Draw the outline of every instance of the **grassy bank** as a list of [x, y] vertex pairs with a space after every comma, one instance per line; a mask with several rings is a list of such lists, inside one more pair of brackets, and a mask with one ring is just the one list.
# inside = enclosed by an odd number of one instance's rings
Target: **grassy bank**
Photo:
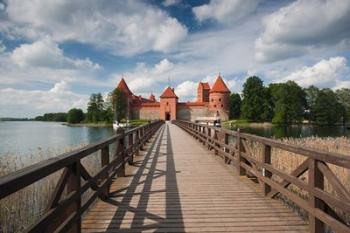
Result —
[[271, 127], [273, 124], [269, 122], [252, 122], [248, 120], [242, 119], [238, 119], [236, 120], [229, 120], [225, 121], [222, 123], [223, 127], [229, 129], [243, 127], [253, 127], [258, 128]]
[[98, 127], [96, 128], [101, 127], [112, 127], [112, 123], [109, 123], [102, 122], [98, 123], [61, 123], [64, 125], [72, 127]]
[[[91, 123], [85, 122], [87, 123], [81, 122], [83, 123], [63, 123], [63, 125], [66, 125], [72, 127], [112, 127], [113, 124], [111, 123], [103, 122]], [[129, 123], [130, 125], [135, 127], [143, 125], [148, 123], [149, 121], [150, 120], [137, 119], [135, 120], [129, 120]], [[124, 123], [123, 121], [122, 123]]]

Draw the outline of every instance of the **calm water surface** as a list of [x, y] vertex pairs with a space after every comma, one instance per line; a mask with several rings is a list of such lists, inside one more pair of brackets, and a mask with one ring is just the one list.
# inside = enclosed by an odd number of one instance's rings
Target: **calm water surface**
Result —
[[0, 157], [7, 154], [18, 155], [34, 154], [41, 151], [51, 150], [57, 152], [63, 152], [65, 148], [76, 147], [80, 145], [96, 142], [113, 134], [113, 129], [111, 128], [76, 127], [69, 127], [56, 122], [0, 122]]

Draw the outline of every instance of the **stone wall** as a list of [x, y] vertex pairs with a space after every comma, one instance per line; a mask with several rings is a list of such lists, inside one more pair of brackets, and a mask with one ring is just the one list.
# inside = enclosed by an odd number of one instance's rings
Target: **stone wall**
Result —
[[146, 107], [144, 107], [139, 109], [138, 117], [137, 119], [151, 120], [155, 120], [159, 119], [160, 115], [160, 108]]
[[177, 107], [177, 119], [179, 120], [183, 120], [194, 121], [199, 117], [203, 117], [210, 116], [210, 113], [207, 106], [181, 106], [181, 105]]

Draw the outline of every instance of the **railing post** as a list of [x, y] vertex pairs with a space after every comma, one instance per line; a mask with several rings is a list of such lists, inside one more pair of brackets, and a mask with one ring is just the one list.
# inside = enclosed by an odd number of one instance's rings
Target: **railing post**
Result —
[[237, 163], [237, 169], [238, 175], [242, 176], [246, 175], [246, 170], [242, 167], [240, 163], [242, 162], [242, 158], [241, 154], [242, 150], [242, 139], [240, 133], [240, 129], [238, 129], [237, 132], [237, 154], [238, 158]]
[[214, 143], [214, 154], [217, 155], [219, 154], [219, 152], [217, 148], [218, 147], [220, 147], [218, 143], [217, 143], [219, 140], [218, 131], [214, 129], [214, 133], [213, 137], [214, 141], [213, 139]]
[[[324, 177], [322, 173], [319, 169], [317, 165], [318, 161], [314, 159], [310, 159], [309, 165], [309, 169], [308, 173], [309, 175], [308, 179], [310, 189], [313, 190], [316, 188], [318, 188], [322, 190], [324, 189]], [[324, 233], [325, 231], [325, 224], [317, 218], [315, 217], [310, 213], [309, 214], [309, 218], [310, 232], [313, 233]], [[309, 191], [309, 203], [312, 208], [316, 208], [324, 210], [325, 208], [323, 201], [316, 197], [311, 193]]]
[[205, 135], [205, 137], [202, 141], [202, 142], [205, 147], [206, 143], [206, 137], [207, 139], [206, 134], [206, 129], [205, 131], [206, 127], [204, 125], [202, 128], [202, 133], [204, 137]]
[[119, 156], [119, 161], [121, 164], [121, 165], [117, 172], [117, 176], [120, 177], [124, 177], [125, 175], [125, 134], [124, 129], [120, 128], [118, 128], [117, 133], [118, 134], [122, 135], [121, 136], [119, 140], [119, 142], [117, 142], [117, 156]]
[[[102, 168], [108, 165], [109, 163], [109, 145], [106, 146], [101, 149], [101, 166]], [[108, 197], [109, 195], [109, 188], [110, 190], [109, 184], [108, 184], [105, 189], [102, 193], [102, 194], [104, 197]], [[108, 177], [108, 171], [107, 171], [104, 177], [104, 179], [107, 179]]]
[[207, 144], [208, 150], [212, 149], [210, 148], [210, 144], [208, 143], [211, 143], [211, 128], [208, 127], [207, 130]]
[[[264, 145], [263, 160], [264, 160], [263, 163], [266, 164], [271, 164], [271, 146], [269, 145]], [[269, 180], [272, 176], [272, 173], [268, 170], [264, 168], [263, 169], [263, 176], [269, 178]], [[268, 184], [264, 183], [264, 193], [265, 197], [271, 190], [271, 188]]]
[[134, 152], [133, 154], [134, 140], [133, 138], [134, 134], [132, 133], [130, 133], [128, 139], [128, 145], [129, 143], [128, 150], [129, 150], [128, 153], [129, 151], [128, 157], [129, 155], [128, 164], [131, 165], [133, 164], [133, 160]]
[[136, 132], [135, 139], [135, 143], [137, 147], [137, 149], [135, 153], [135, 156], [139, 156], [140, 154], [141, 146], [140, 142], [141, 144], [140, 139], [140, 132], [142, 131], [138, 130]]
[[[229, 153], [229, 149], [226, 147], [229, 145], [229, 137], [228, 133], [224, 133], [224, 144], [226, 145], [228, 145], [224, 147], [224, 151], [227, 153]], [[228, 163], [229, 162], [229, 158], [224, 154], [224, 159], [225, 163]]]
[[[79, 193], [80, 191], [81, 184], [80, 167], [81, 166], [79, 161], [73, 163], [70, 167], [70, 175], [68, 179], [67, 186], [67, 193], [75, 192]], [[79, 196], [67, 209], [63, 215], [63, 216], [67, 217], [76, 212], [81, 208], [81, 197], [79, 194]], [[81, 217], [79, 216], [77, 220], [73, 225], [68, 232], [69, 233], [80, 233], [81, 231]]]

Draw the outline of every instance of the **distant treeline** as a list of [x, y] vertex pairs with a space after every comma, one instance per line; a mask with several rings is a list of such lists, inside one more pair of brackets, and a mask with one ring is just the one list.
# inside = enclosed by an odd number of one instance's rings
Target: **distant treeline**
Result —
[[34, 120], [39, 121], [47, 121], [62, 122], [66, 122], [67, 120], [67, 115], [69, 114], [62, 112], [58, 112], [60, 113], [45, 113], [44, 115], [35, 117]]
[[16, 118], [6, 117], [2, 117], [4, 118], [0, 118], [0, 121], [31, 121], [34, 119], [28, 118]]
[[350, 89], [346, 88], [335, 90], [328, 88], [320, 89], [314, 86], [303, 88], [293, 81], [288, 81], [284, 83], [272, 83], [267, 86], [263, 86], [263, 81], [259, 78], [254, 76], [247, 79], [243, 86], [242, 96], [233, 92], [230, 97], [230, 119], [240, 119], [255, 122], [271, 122], [275, 124], [296, 124], [301, 123], [306, 120], [307, 122], [322, 125], [346, 124], [350, 119]]
[[47, 113], [42, 116], [38, 116], [33, 119], [39, 121], [54, 121], [74, 123], [112, 123], [114, 119], [114, 111], [112, 106], [116, 106], [117, 117], [119, 121], [125, 120], [125, 111], [126, 105], [124, 96], [125, 95], [116, 89], [112, 92], [111, 92], [106, 100], [104, 100], [101, 93], [91, 94], [88, 104], [87, 108], [87, 112], [85, 114], [82, 109], [74, 108], [70, 109], [67, 113]]

